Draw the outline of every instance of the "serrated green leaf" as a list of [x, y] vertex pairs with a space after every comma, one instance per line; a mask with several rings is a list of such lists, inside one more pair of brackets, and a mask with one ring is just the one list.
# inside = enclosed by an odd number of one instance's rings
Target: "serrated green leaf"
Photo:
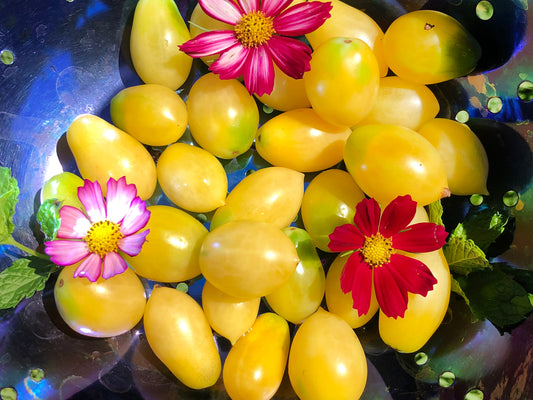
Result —
[[436, 200], [438, 201], [433, 202], [426, 206], [427, 212], [428, 213], [429, 221], [438, 225], [444, 226], [444, 224], [442, 218], [444, 210], [442, 205], [441, 200]]
[[14, 225], [12, 219], [15, 212], [15, 208], [18, 200], [19, 190], [17, 180], [11, 176], [11, 169], [4, 167], [0, 167], [0, 243], [5, 242], [11, 235], [14, 229]]
[[6, 309], [14, 307], [21, 301], [34, 295], [36, 291], [42, 290], [51, 273], [58, 267], [48, 261], [33, 257], [16, 259], [12, 265], [4, 270], [0, 274], [0, 309]]
[[469, 304], [469, 300], [465, 293], [464, 292], [459, 281], [452, 276], [451, 281], [451, 291], [457, 294], [462, 297], [465, 301], [468, 306]]
[[509, 219], [508, 215], [504, 215], [502, 212], [493, 210], [489, 208], [485, 208], [480, 211], [471, 213], [466, 216], [460, 228], [462, 234], [466, 235], [469, 239], [473, 240], [481, 250], [486, 251], [491, 244], [502, 234]]
[[460, 236], [456, 236], [450, 238], [447, 244], [443, 248], [444, 254], [450, 268], [452, 274], [467, 275], [474, 271], [492, 268], [484, 253], [472, 240], [464, 238]]
[[44, 233], [47, 240], [53, 240], [56, 238], [57, 232], [60, 226], [60, 222], [59, 211], [61, 204], [57, 200], [53, 199], [48, 199], [43, 202], [40, 206], [38, 211], [36, 217], [41, 227], [41, 231]]

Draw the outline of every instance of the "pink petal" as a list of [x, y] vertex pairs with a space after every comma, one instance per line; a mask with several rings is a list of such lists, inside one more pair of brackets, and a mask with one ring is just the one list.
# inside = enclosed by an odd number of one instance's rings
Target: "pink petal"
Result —
[[398, 254], [392, 254], [389, 266], [392, 273], [396, 276], [396, 280], [402, 284], [400, 286], [410, 293], [419, 294], [425, 297], [437, 282], [437, 280], [427, 266], [419, 260], [406, 256]]
[[374, 268], [374, 286], [378, 303], [383, 313], [388, 317], [396, 318], [399, 317], [403, 317], [407, 308], [408, 297], [406, 288], [401, 285], [401, 282], [398, 282], [394, 274], [389, 267], [390, 263], [389, 264], [385, 264], [381, 267]]
[[132, 234], [136, 232], [145, 227], [149, 220], [151, 213], [146, 207], [146, 203], [138, 197], [136, 197], [131, 204], [131, 206], [127, 210], [126, 214], [122, 222], [120, 230], [123, 235], [127, 236]]
[[275, 16], [290, 5], [291, 4], [293, 0], [266, 0], [268, 1], [263, 1], [261, 5], [261, 11], [263, 11], [267, 17], [273, 17]]
[[417, 203], [411, 199], [410, 195], [397, 197], [389, 203], [383, 212], [381, 219], [379, 231], [383, 236], [388, 237], [406, 228], [415, 215], [416, 211]]
[[341, 274], [341, 288], [345, 294], [350, 291], [352, 292], [353, 308], [358, 311], [359, 316], [367, 314], [370, 307], [372, 295], [372, 268], [367, 265], [362, 259], [361, 253], [357, 252], [350, 256]]
[[273, 27], [277, 34], [288, 36], [300, 36], [314, 31], [321, 26], [330, 15], [329, 11], [333, 8], [330, 2], [325, 3], [316, 1], [312, 1], [310, 2], [303, 2], [290, 7], [277, 16], [273, 20]]
[[373, 235], [378, 232], [379, 223], [381, 211], [378, 202], [372, 198], [368, 199], [365, 198], [356, 205], [356, 212], [354, 217], [354, 221], [355, 225], [359, 228], [364, 235], [368, 237]]
[[89, 281], [93, 282], [97, 281], [101, 274], [101, 269], [102, 261], [99, 255], [92, 253], [81, 263], [75, 271], [73, 275], [74, 278], [82, 277], [86, 277]]
[[270, 94], [273, 89], [275, 73], [274, 70], [273, 62], [267, 49], [265, 46], [259, 46], [255, 48], [249, 49], [248, 65], [244, 68], [244, 82], [250, 94], [257, 94], [257, 96], [261, 96], [264, 94]]
[[245, 14], [249, 14], [254, 12], [258, 10], [259, 8], [259, 0], [238, 0], [238, 2]]
[[244, 67], [245, 67], [249, 52], [246, 48], [239, 44], [238, 44], [223, 52], [218, 59], [211, 64], [209, 69], [214, 73], [220, 76], [221, 79], [235, 79], [243, 75]]
[[150, 230], [149, 229], [138, 233], [124, 237], [119, 240], [118, 247], [120, 250], [130, 256], [135, 256], [139, 254]]
[[445, 243], [448, 235], [443, 226], [428, 222], [423, 222], [408, 226], [407, 229], [392, 236], [392, 242], [393, 248], [410, 252], [418, 253], [434, 251], [440, 249]]
[[307, 45], [298, 40], [281, 36], [272, 36], [266, 45], [270, 52], [271, 57], [282, 72], [295, 79], [302, 79], [304, 72], [305, 72], [310, 70], [311, 50]]
[[235, 37], [234, 31], [230, 30], [218, 30], [216, 31], [204, 32], [179, 46], [179, 49], [189, 55], [189, 56], [197, 58], [220, 53], [239, 43]]
[[218, 20], [229, 24], [234, 25], [241, 19], [242, 13], [237, 6], [232, 0], [199, 0], [199, 4], [205, 13], [213, 18]]
[[106, 218], [106, 209], [102, 192], [100, 185], [97, 181], [93, 182], [86, 180], [83, 186], [78, 188], [78, 196], [86, 211], [90, 221], [93, 223], [107, 219]]
[[328, 245], [329, 249], [334, 252], [340, 252], [353, 250], [362, 248], [365, 241], [365, 237], [357, 227], [351, 224], [345, 224], [335, 228], [333, 232], [329, 236], [330, 242]]
[[119, 274], [123, 273], [128, 267], [125, 261], [118, 253], [114, 252], [110, 252], [105, 255], [103, 262], [103, 269], [102, 278], [107, 279]]
[[50, 256], [53, 263], [60, 266], [65, 266], [75, 264], [90, 254], [86, 241], [72, 240], [55, 240], [53, 241], [45, 242], [45, 253]]
[[107, 210], [106, 214], [109, 221], [116, 223], [120, 223], [128, 211], [130, 205], [137, 195], [137, 190], [135, 184], [126, 184], [126, 177], [122, 177], [117, 181], [111, 177], [107, 183], [107, 194], [106, 198]]
[[59, 212], [60, 222], [60, 226], [57, 234], [57, 238], [62, 239], [81, 239], [85, 237], [92, 224], [84, 213], [76, 208], [68, 205], [60, 208]]

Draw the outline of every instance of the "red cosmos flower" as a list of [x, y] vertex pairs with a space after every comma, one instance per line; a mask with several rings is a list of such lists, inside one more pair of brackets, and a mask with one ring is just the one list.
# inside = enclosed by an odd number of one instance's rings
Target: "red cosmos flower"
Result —
[[341, 288], [344, 293], [352, 292], [353, 307], [361, 315], [368, 313], [373, 285], [378, 303], [385, 316], [393, 318], [403, 317], [407, 307], [409, 293], [419, 294], [425, 297], [437, 281], [427, 266], [420, 261], [397, 252], [396, 250], [414, 253], [420, 253], [434, 251], [442, 247], [448, 234], [442, 226], [427, 222], [409, 225], [415, 215], [417, 204], [408, 195], [396, 197], [385, 209], [382, 215], [380, 207], [374, 199], [364, 199], [357, 205], [353, 224], [347, 224], [337, 227], [330, 236], [329, 249], [335, 252], [351, 252], [341, 275]]
[[255, 93], [259, 96], [272, 93], [274, 81], [274, 63], [287, 75], [297, 79], [302, 78], [304, 72], [310, 70], [311, 49], [301, 41], [286, 36], [299, 36], [312, 32], [322, 25], [330, 15], [331, 3], [323, 3], [318, 1], [304, 2], [289, 7], [293, 0], [238, 0], [238, 4], [232, 0], [199, 0], [199, 4], [205, 13], [215, 19], [233, 25], [234, 30], [218, 30], [203, 33], [179, 46], [180, 50], [195, 58], [216, 54], [220, 54], [219, 58], [208, 68], [222, 79], [233, 79], [244, 75], [244, 83], [251, 94]]

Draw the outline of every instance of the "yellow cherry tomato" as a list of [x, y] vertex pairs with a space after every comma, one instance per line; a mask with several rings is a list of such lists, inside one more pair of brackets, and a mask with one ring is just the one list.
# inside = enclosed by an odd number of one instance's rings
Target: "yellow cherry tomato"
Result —
[[290, 334], [287, 322], [281, 317], [273, 313], [264, 313], [258, 317], [249, 332], [239, 339], [230, 350], [224, 363], [223, 374], [224, 387], [232, 400], [268, 400], [274, 396], [282, 381], [288, 357], [290, 341]]
[[312, 179], [305, 191], [303, 196], [301, 208], [301, 214], [303, 223], [306, 230], [312, 239], [315, 246], [321, 250], [327, 252], [331, 252], [328, 246], [330, 241], [329, 236], [337, 226], [352, 223], [355, 213], [355, 207], [365, 196], [350, 174], [344, 170], [336, 169], [330, 169], [322, 172]]
[[61, 202], [61, 205], [68, 205], [80, 209], [84, 209], [78, 197], [77, 188], [83, 186], [84, 182], [82, 178], [70, 172], [62, 172], [56, 175], [55, 175], [46, 181], [43, 186], [40, 193], [40, 199], [41, 203], [50, 199], [56, 199]]
[[116, 179], [124, 176], [128, 184], [135, 184], [140, 198], [145, 200], [151, 197], [156, 187], [157, 177], [155, 162], [146, 148], [135, 138], [99, 117], [94, 115], [84, 114], [76, 117], [67, 130], [66, 137], [80, 173], [83, 178], [99, 182], [105, 195], [107, 188], [107, 182], [111, 176]]
[[193, 389], [201, 389], [211, 386], [217, 382], [221, 372], [221, 359], [210, 327], [203, 311], [199, 304], [189, 295], [173, 288], [165, 287], [155, 287], [147, 302], [144, 317], [144, 326], [148, 344], [155, 354], [183, 384]]
[[267, 161], [273, 165], [289, 168], [302, 172], [314, 172], [329, 168], [342, 161], [344, 144], [351, 133], [350, 128], [333, 125], [325, 121], [311, 108], [301, 108], [288, 111], [271, 118], [259, 128], [255, 143], [256, 151]]
[[379, 67], [375, 56], [370, 47], [363, 41], [357, 38], [341, 37], [334, 37], [324, 42], [313, 51], [312, 58], [310, 62], [311, 70], [306, 72], [303, 77], [307, 95], [312, 106], [319, 116], [331, 123], [339, 126], [350, 127], [355, 125], [368, 114], [376, 98], [379, 84]]
[[229, 295], [219, 290], [206, 280], [202, 292], [202, 306], [208, 321], [212, 328], [218, 333], [229, 340], [233, 344], [244, 334], [251, 328], [257, 317], [259, 309], [261, 298], [257, 298], [249, 300], [243, 300]]
[[294, 272], [299, 261], [297, 253], [293, 243], [279, 228], [272, 224], [260, 221], [244, 220], [239, 220], [226, 223], [211, 231], [203, 241], [199, 258], [201, 272], [208, 281], [220, 290], [232, 296], [244, 299], [251, 299], [264, 296], [272, 292], [288, 281]]
[[474, 70], [481, 54], [481, 49], [479, 44], [471, 34], [454, 18], [444, 13], [432, 10], [417, 10], [403, 15], [394, 20], [385, 33], [383, 39], [384, 52], [386, 61], [392, 71], [398, 76], [406, 80], [423, 84], [432, 84], [445, 81], [465, 75]]
[[324, 296], [325, 284], [325, 274], [321, 261], [308, 233], [304, 229], [293, 227], [288, 227], [283, 230], [288, 237], [292, 240], [296, 248], [298, 256], [300, 260], [292, 276], [285, 284], [264, 297], [271, 309], [291, 323], [298, 324], [317, 310], [321, 303]]
[[489, 194], [486, 186], [489, 167], [487, 154], [481, 142], [474, 132], [465, 124], [450, 119], [436, 118], [425, 123], [417, 132], [424, 137], [435, 147], [443, 159], [446, 169], [450, 191], [454, 195]]
[[273, 109], [281, 111], [286, 111], [299, 108], [305, 108], [311, 106], [306, 93], [303, 79], [297, 79], [290, 77], [285, 74], [274, 64], [275, 77], [273, 89], [271, 93], [257, 97], [260, 102]]
[[140, 253], [135, 257], [124, 256], [137, 274], [145, 278], [161, 282], [178, 282], [190, 279], [200, 275], [200, 270], [198, 258], [202, 242], [209, 231], [195, 218], [183, 211], [176, 208], [164, 205], [155, 205], [147, 208], [151, 213], [150, 218], [146, 226], [150, 231]]
[[359, 315], [357, 310], [353, 308], [352, 292], [345, 293], [342, 291], [340, 283], [341, 275], [349, 256], [345, 255], [339, 254], [334, 260], [330, 266], [326, 278], [325, 294], [328, 311], [337, 315], [343, 319], [353, 328], [357, 328], [363, 326], [375, 315], [379, 308], [374, 289], [372, 295], [369, 309], [367, 314]]
[[158, 181], [164, 194], [175, 204], [184, 209], [189, 211], [202, 213], [211, 211], [223, 205], [227, 194], [228, 184], [226, 173], [220, 161], [210, 153], [202, 148], [184, 143], [175, 143], [165, 148], [158, 160], [157, 167]]
[[192, 58], [179, 50], [178, 46], [190, 39], [190, 34], [180, 14], [175, 2], [171, 0], [139, 0], [135, 8], [130, 39], [130, 49], [132, 61], [136, 72], [145, 83], [152, 83], [166, 86], [172, 90], [179, 88], [186, 80], [190, 72], [192, 64]]
[[231, 220], [247, 219], [268, 222], [282, 228], [290, 225], [297, 215], [300, 208], [304, 191], [304, 174], [285, 167], [267, 167], [258, 170], [247, 176], [233, 188], [227, 197], [225, 205], [216, 210], [211, 221], [211, 230]]
[[440, 107], [437, 99], [431, 90], [425, 85], [407, 81], [401, 78], [394, 76], [389, 76], [381, 79], [376, 100], [372, 108], [365, 118], [357, 124], [358, 126], [377, 123], [403, 126], [411, 129], [416, 130], [424, 123], [432, 119], [438, 114]]
[[288, 368], [288, 373], [292, 387], [301, 400], [348, 400], [359, 399], [365, 387], [367, 378], [367, 362], [362, 346], [354, 331], [343, 319], [336, 315], [319, 308], [317, 312], [306, 319], [299, 327], [293, 339], [289, 353]]
[[123, 89], [110, 100], [110, 113], [114, 125], [133, 136], [142, 143], [153, 146], [163, 146], [176, 142], [183, 134], [187, 126], [188, 117], [185, 103], [177, 93], [165, 86], [154, 84], [144, 84]]
[[420, 205], [426, 205], [443, 197], [449, 195], [448, 185], [444, 163], [439, 153], [429, 141], [411, 129], [395, 125], [374, 124], [356, 128], [347, 140], [344, 155], [344, 159], [347, 169], [361, 189], [369, 196], [374, 198], [380, 203], [388, 203], [398, 196], [408, 194]]
[[54, 288], [54, 297], [57, 308], [63, 320], [75, 331], [85, 336], [98, 337], [113, 337], [124, 333], [134, 328], [141, 320], [145, 309], [146, 299], [144, 286], [134, 272], [129, 269], [108, 279], [99, 278], [96, 282], [91, 282], [85, 278], [74, 278], [73, 274], [79, 263], [62, 268]]
[[200, 146], [217, 157], [225, 159], [231, 159], [247, 151], [253, 143], [259, 123], [259, 112], [255, 100], [238, 80], [223, 80], [213, 73], [208, 73], [199, 78], [193, 85], [189, 93], [187, 104], [189, 115], [189, 126], [192, 136]]

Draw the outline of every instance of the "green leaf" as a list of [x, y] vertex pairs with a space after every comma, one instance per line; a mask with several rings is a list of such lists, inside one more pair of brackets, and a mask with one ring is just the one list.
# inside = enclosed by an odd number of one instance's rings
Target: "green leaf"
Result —
[[1, 272], [0, 277], [0, 309], [6, 309], [14, 307], [25, 298], [33, 296], [35, 292], [43, 289], [50, 275], [57, 267], [51, 262], [34, 257], [16, 259], [12, 265]]
[[43, 202], [40, 206], [38, 211], [36, 217], [41, 227], [41, 231], [45, 234], [47, 240], [53, 240], [56, 238], [57, 232], [60, 226], [59, 210], [61, 206], [60, 202], [54, 199], [48, 199]]
[[438, 201], [433, 202], [426, 206], [426, 209], [428, 213], [429, 221], [438, 225], [444, 226], [444, 224], [442, 218], [444, 210], [442, 205], [441, 200], [436, 200]]
[[495, 211], [489, 208], [485, 208], [480, 211], [468, 214], [461, 225], [460, 229], [464, 235], [475, 242], [476, 244], [481, 250], [486, 251], [488, 248], [504, 231], [509, 218], [508, 216], [499, 211]]
[[18, 199], [19, 191], [17, 180], [11, 176], [11, 169], [4, 167], [0, 167], [0, 243], [5, 242], [11, 235], [14, 229], [14, 225], [12, 219]]
[[513, 267], [505, 263], [493, 263], [493, 267], [501, 270], [507, 274], [511, 275], [515, 281], [522, 285], [527, 292], [533, 293], [533, 270], [529, 270], [518, 268]]
[[467, 239], [462, 236], [452, 236], [445, 245], [443, 249], [444, 254], [453, 275], [454, 274], [467, 275], [474, 271], [486, 269], [492, 268], [484, 253], [471, 239]]
[[464, 292], [459, 281], [452, 276], [451, 281], [451, 291], [456, 293], [464, 299], [467, 305], [469, 305], [469, 300], [468, 298]]

